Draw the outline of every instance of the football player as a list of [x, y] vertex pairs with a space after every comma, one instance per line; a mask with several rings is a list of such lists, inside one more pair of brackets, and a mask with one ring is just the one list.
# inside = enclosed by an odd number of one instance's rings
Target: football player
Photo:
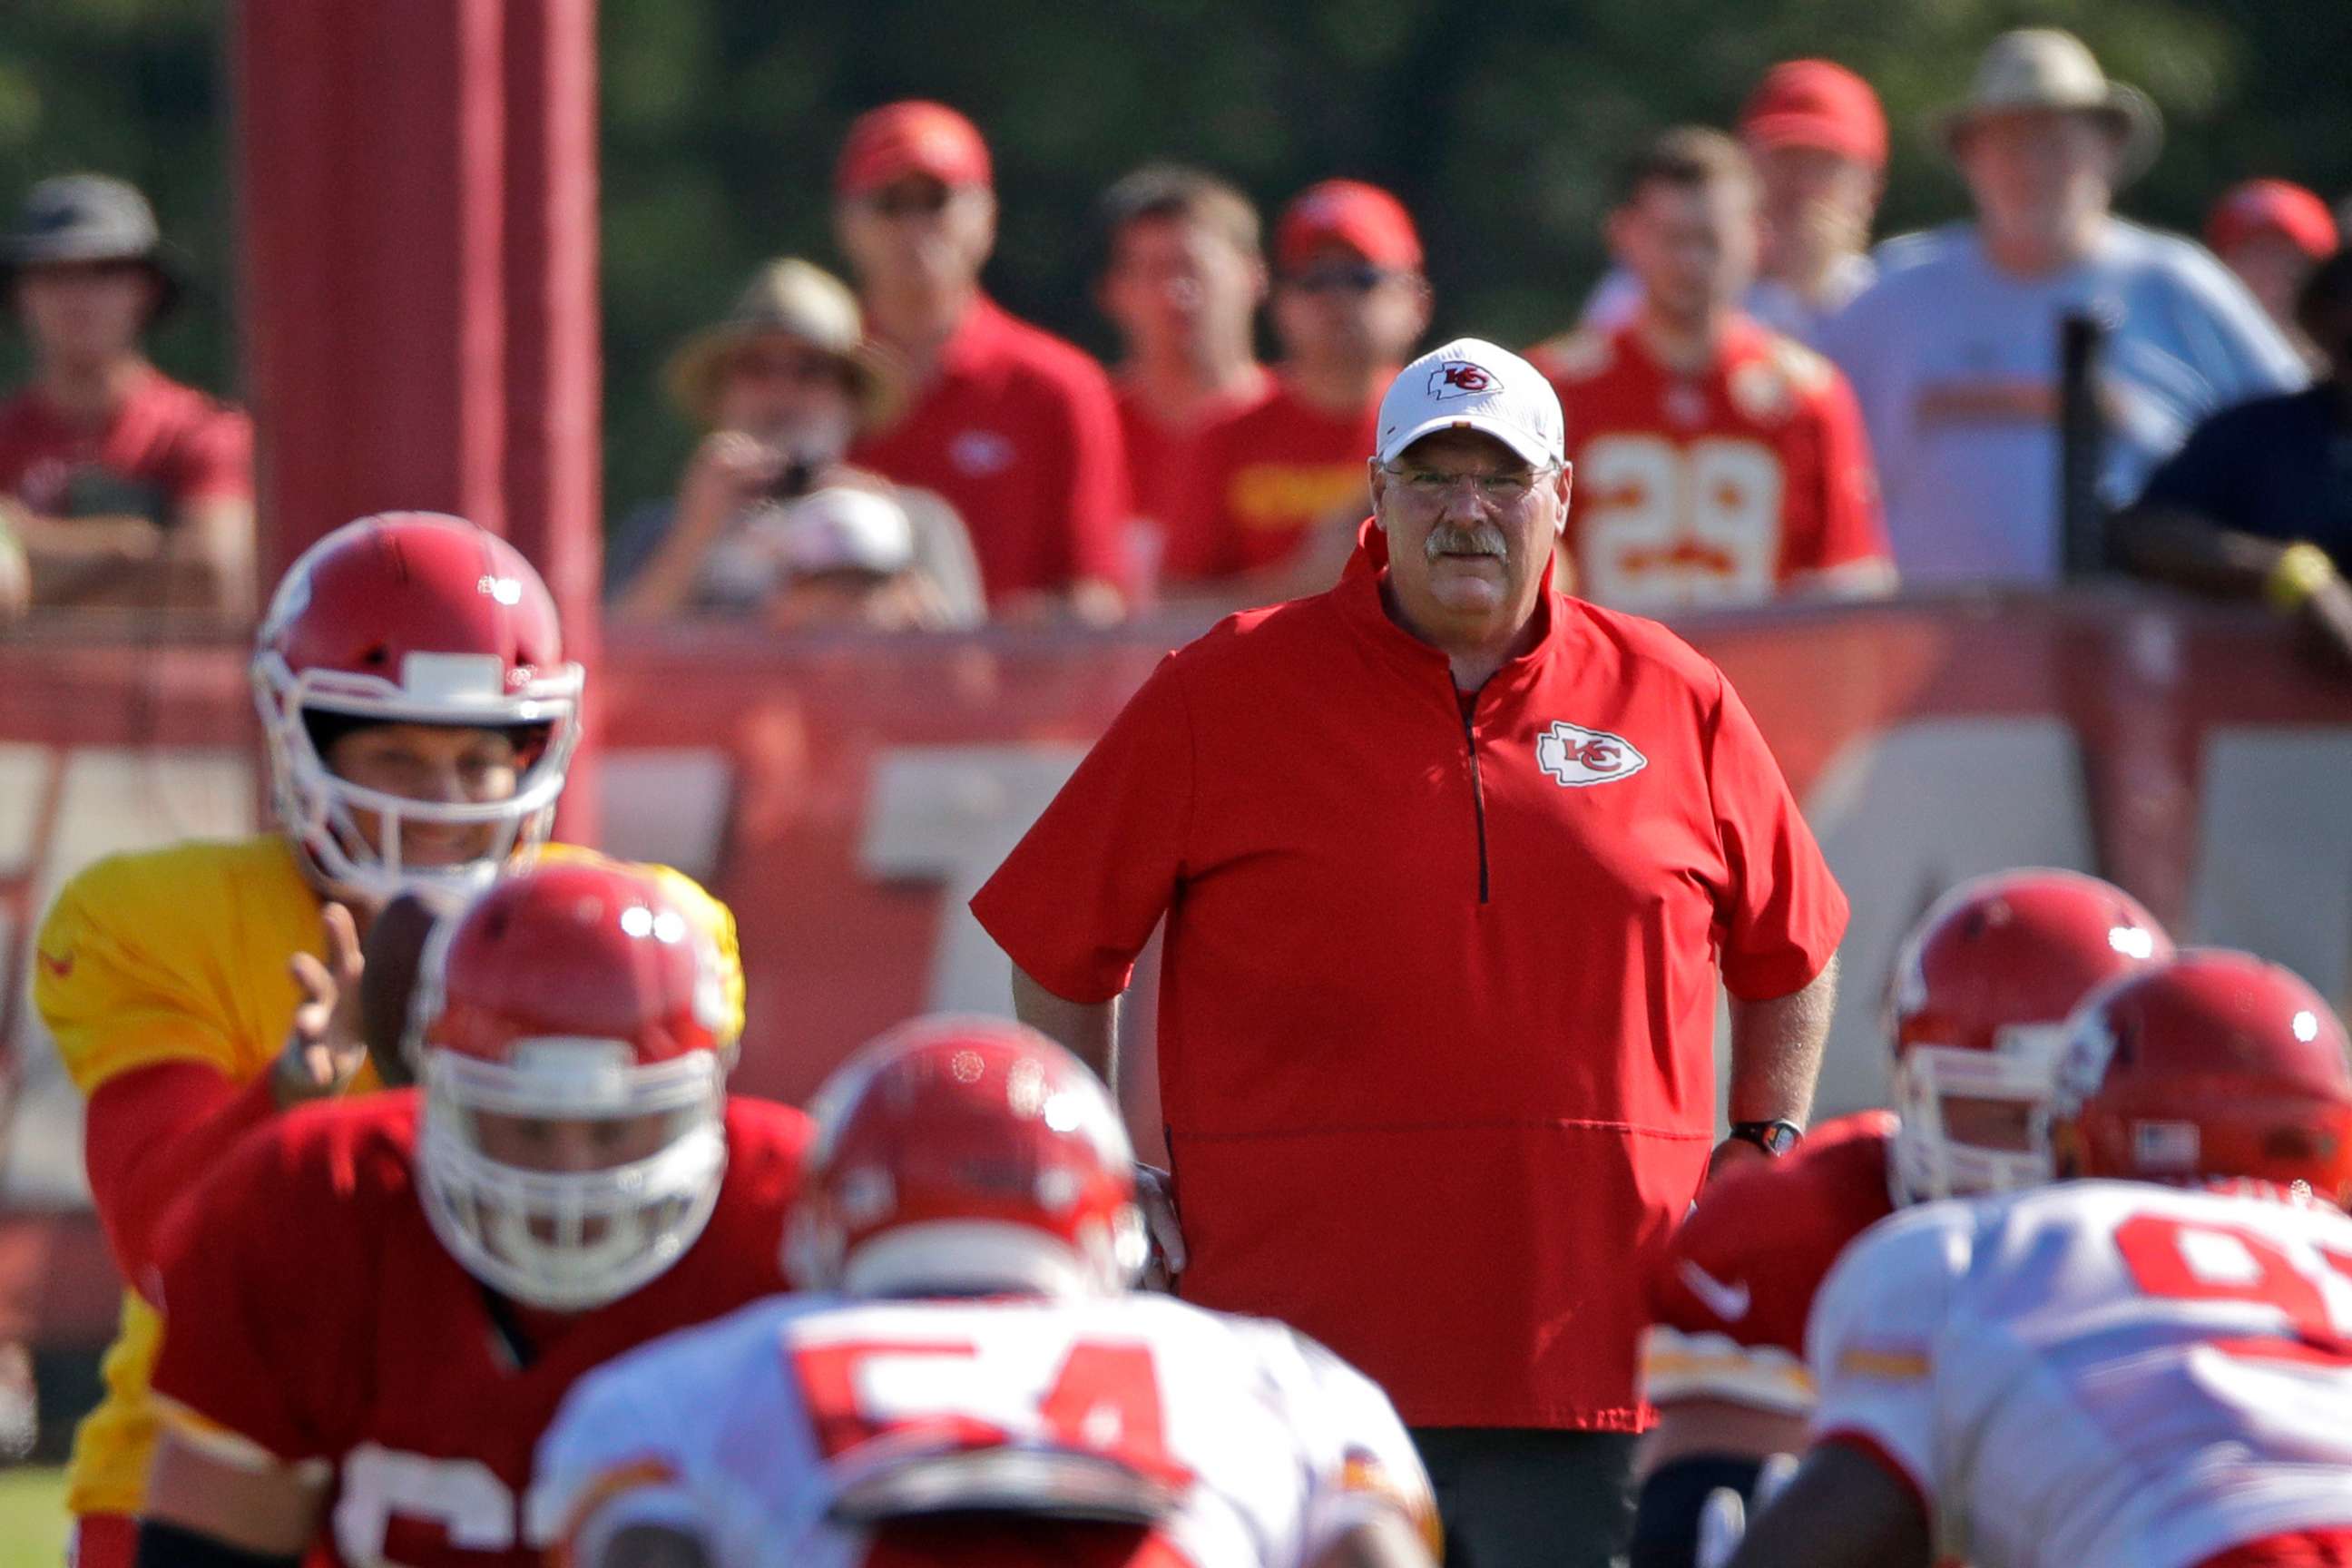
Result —
[[[160, 1215], [244, 1133], [289, 1106], [349, 1087], [373, 1088], [351, 1017], [362, 936], [379, 902], [403, 887], [463, 893], [544, 838], [577, 740], [582, 668], [563, 658], [554, 605], [533, 568], [499, 538], [457, 517], [404, 512], [362, 519], [332, 531], [296, 561], [272, 599], [252, 661], [278, 830], [236, 841], [192, 841], [97, 861], [60, 890], [38, 934], [33, 996], [73, 1082], [88, 1099], [87, 1165], [98, 1215], [126, 1280], [146, 1277]], [[69, 1493], [79, 1568], [127, 1568], [154, 1425], [146, 1392], [158, 1321], [135, 1289], [125, 1294], [120, 1334], [105, 1363], [106, 1398], [77, 1433]], [[685, 879], [666, 872], [730, 966], [735, 963], [731, 916]]]
[[779, 1290], [783, 1222], [806, 1143], [807, 1119], [788, 1108], [724, 1095], [737, 1041], [729, 969], [689, 909], [646, 874], [608, 862], [559, 859], [509, 875], [433, 931], [419, 973], [413, 1032], [420, 1086], [309, 1106], [251, 1134], [174, 1215], [162, 1247], [160, 1299], [167, 1319], [152, 1385], [163, 1430], [148, 1482], [137, 1552], [142, 1568], [255, 1568], [314, 1553], [353, 1568], [518, 1568], [539, 1561], [549, 1519], [530, 1490], [532, 1447], [574, 1378], [625, 1349]]
[[628, 1356], [582, 1383], [550, 1431], [539, 1460], [550, 1506], [564, 1518], [558, 1559], [582, 1568], [646, 1568], [655, 1563], [811, 1568], [1016, 1562], [1253, 1568], [1426, 1563], [1436, 1515], [1421, 1464], [1387, 1398], [1363, 1376], [1281, 1324], [1215, 1315], [1165, 1296], [1129, 1293], [1145, 1250], [1128, 1142], [1108, 1094], [1075, 1057], [1012, 1023], [943, 1018], [904, 1026], [841, 1068], [814, 1101], [816, 1140], [792, 1235], [792, 1272], [823, 1295], [769, 1301]]
[[1891, 996], [1896, 1111], [1870, 1110], [1826, 1122], [1791, 1156], [1737, 1172], [1706, 1190], [1650, 1279], [1654, 1325], [1643, 1345], [1645, 1388], [1661, 1418], [1645, 1447], [1633, 1560], [1638, 1568], [1689, 1568], [1706, 1500], [1721, 1488], [1752, 1498], [1765, 1460], [1801, 1448], [1813, 1393], [1802, 1363], [1805, 1329], [1820, 1283], [1848, 1242], [1902, 1205], [2045, 1181], [2047, 1163], [2029, 1143], [2029, 1119], [2047, 1098], [2066, 1016], [2096, 984], [2172, 955], [2172, 943], [2150, 914], [2119, 889], [2076, 872], [2029, 868], [1981, 877], [1953, 889], [1924, 915], [1900, 951]]
[[1824, 1285], [1808, 1344], [1821, 1392], [1812, 1451], [1732, 1559], [1738, 1568], [1924, 1568], [1938, 1555], [1986, 1568], [2309, 1568], [2352, 1562], [2352, 1226], [2339, 1207], [2352, 1184], [2352, 1074], [2344, 1029], [2314, 991], [2284, 970], [2242, 953], [2203, 951], [2102, 989], [2077, 1014], [2047, 1121], [2057, 1174], [2088, 1179], [1990, 1199], [1930, 1205], [1881, 1225], [1849, 1251]]

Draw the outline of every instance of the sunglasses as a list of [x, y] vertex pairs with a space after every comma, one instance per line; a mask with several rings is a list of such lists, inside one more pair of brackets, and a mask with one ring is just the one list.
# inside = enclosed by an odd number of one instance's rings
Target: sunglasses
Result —
[[1322, 267], [1293, 275], [1285, 279], [1285, 287], [1307, 294], [1318, 294], [1340, 291], [1360, 294], [1368, 293], [1398, 274], [1368, 263]]

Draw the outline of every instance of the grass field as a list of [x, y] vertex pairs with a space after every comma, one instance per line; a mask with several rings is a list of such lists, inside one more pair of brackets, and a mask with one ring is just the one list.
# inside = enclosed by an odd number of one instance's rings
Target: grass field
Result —
[[0, 1568], [58, 1568], [68, 1533], [68, 1521], [64, 1507], [65, 1485], [61, 1468], [0, 1468]]

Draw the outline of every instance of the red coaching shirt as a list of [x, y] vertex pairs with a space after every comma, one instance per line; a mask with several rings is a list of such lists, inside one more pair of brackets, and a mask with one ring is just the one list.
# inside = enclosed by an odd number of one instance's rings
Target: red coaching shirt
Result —
[[1753, 721], [1715, 667], [1661, 626], [1550, 593], [1539, 607], [1541, 642], [1495, 676], [1464, 710], [1444, 655], [1393, 625], [1381, 606], [1384, 536], [1369, 528], [1340, 584], [1328, 594], [1234, 617], [1164, 661], [971, 906], [1015, 963], [1052, 992], [1085, 1003], [1115, 995], [1161, 912], [1167, 914], [1159, 1049], [1163, 1107], [1191, 1261], [1181, 1288], [1202, 1305], [1278, 1317], [1318, 1338], [1386, 1385], [1409, 1424], [1638, 1428], [1646, 1417], [1635, 1378], [1647, 1268], [1699, 1186], [1714, 1129], [1713, 1026], [1717, 964], [1735, 995], [1768, 999], [1801, 989], [1830, 959], [1847, 910]]
[[142, 373], [128, 397], [107, 424], [91, 429], [68, 423], [36, 388], [0, 403], [0, 495], [13, 496], [35, 514], [59, 517], [135, 515], [168, 526], [183, 505], [216, 498], [249, 498], [252, 493], [252, 432], [247, 416], [151, 369]]
[[1223, 424], [1202, 441], [1195, 458], [1200, 468], [1192, 515], [1172, 531], [1163, 574], [1176, 582], [1223, 578], [1288, 561], [1320, 527], [1335, 526], [1361, 514], [1370, 502], [1366, 457], [1377, 447], [1377, 399], [1358, 411], [1337, 415], [1314, 407], [1285, 384], [1257, 406]]
[[1123, 530], [1130, 512], [1126, 461], [1108, 377], [1097, 363], [1075, 346], [1018, 320], [984, 297], [977, 298], [940, 354], [936, 374], [900, 419], [855, 446], [849, 460], [900, 482], [944, 496], [966, 521], [991, 605], [1024, 592], [1065, 589], [1077, 577], [1126, 582]]
[[1868, 443], [1853, 394], [1835, 366], [1801, 345], [1742, 317], [1728, 326], [1713, 362], [1697, 376], [1680, 375], [1655, 360], [1634, 323], [1610, 333], [1580, 332], [1530, 352], [1560, 396], [1575, 482], [1569, 534], [1578, 562], [1580, 591], [1613, 606], [1654, 612], [1689, 605], [1763, 600], [1828, 570], [1885, 565], [1890, 559]]

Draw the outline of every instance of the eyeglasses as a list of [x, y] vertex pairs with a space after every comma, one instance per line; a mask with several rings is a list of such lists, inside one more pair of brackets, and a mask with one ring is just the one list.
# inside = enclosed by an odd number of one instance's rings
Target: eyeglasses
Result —
[[882, 216], [892, 218], [913, 216], [933, 216], [944, 211], [955, 195], [955, 190], [940, 182], [910, 182], [885, 187], [863, 198], [870, 210]]
[[1468, 482], [1482, 499], [1502, 504], [1512, 504], [1528, 498], [1538, 485], [1561, 469], [1559, 464], [1549, 464], [1540, 468], [1511, 470], [1496, 473], [1457, 472], [1413, 467], [1384, 466], [1384, 471], [1397, 479], [1408, 493], [1417, 498], [1434, 500], [1447, 495], [1462, 483]]
[[1283, 280], [1286, 288], [1310, 294], [1341, 291], [1361, 294], [1369, 292], [1397, 274], [1368, 263], [1323, 267], [1293, 275]]

